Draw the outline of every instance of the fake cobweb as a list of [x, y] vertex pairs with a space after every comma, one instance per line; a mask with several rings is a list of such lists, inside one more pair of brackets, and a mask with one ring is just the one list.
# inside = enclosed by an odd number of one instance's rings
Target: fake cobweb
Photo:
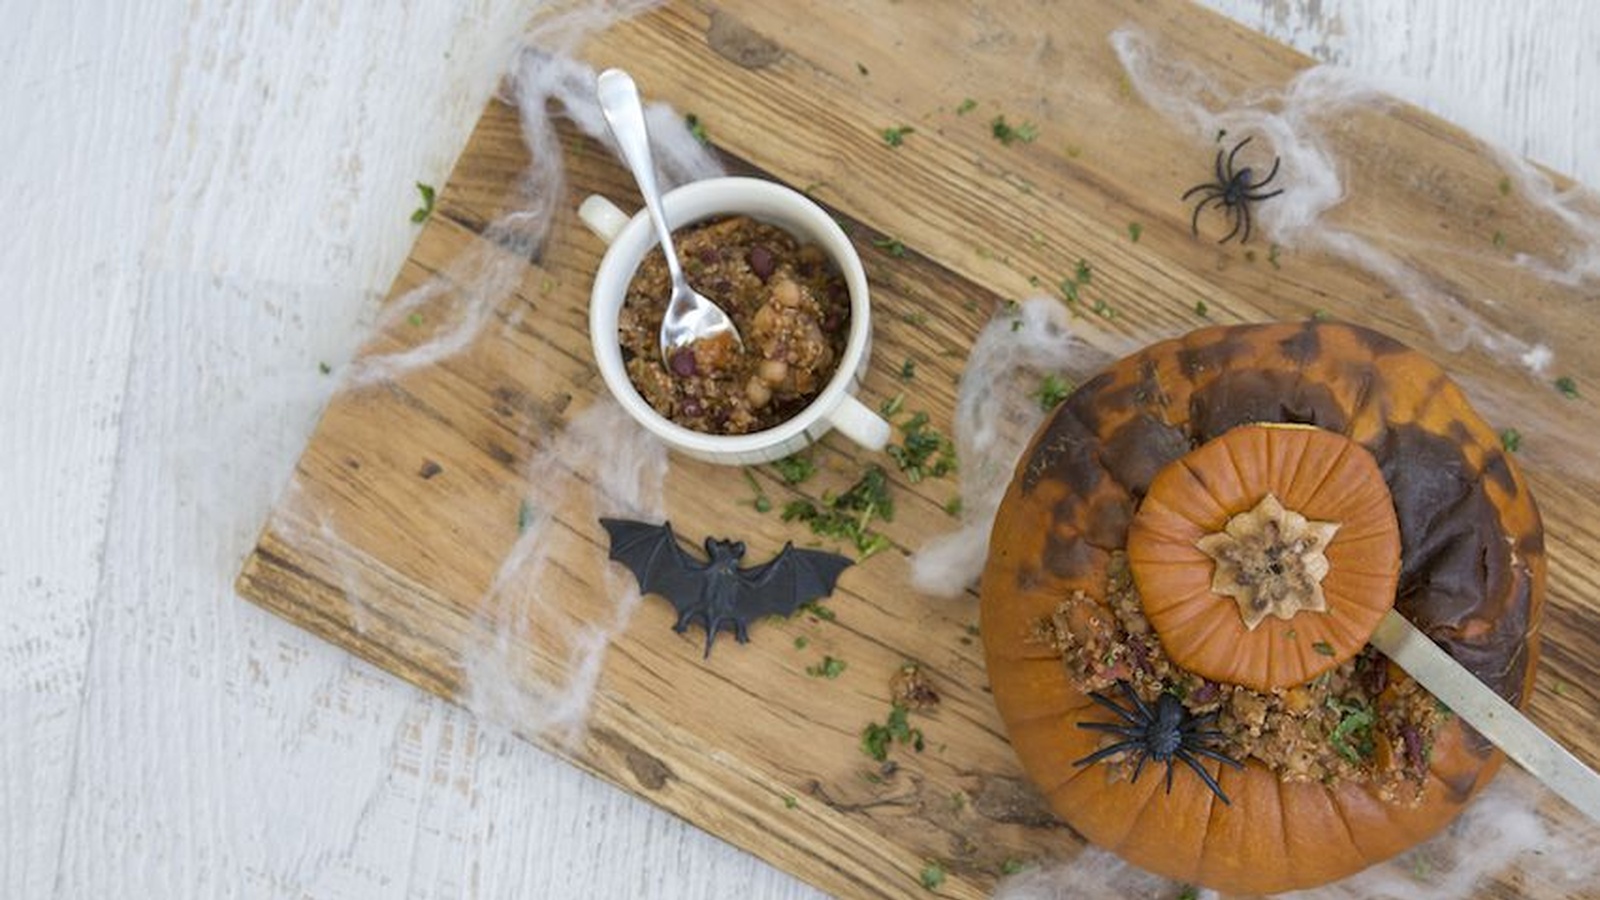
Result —
[[[491, 636], [467, 650], [462, 702], [488, 722], [570, 744], [579, 741], [610, 640], [625, 627], [640, 597], [630, 579], [609, 567], [606, 613], [579, 620], [564, 611], [546, 569], [580, 539], [557, 526], [554, 510], [662, 520], [667, 451], [610, 402], [600, 400], [553, 433], [523, 435], [540, 449], [528, 463], [525, 527], [478, 602], [474, 632]], [[1516, 333], [1435, 276], [1450, 253], [1343, 222], [1336, 213], [1356, 189], [1340, 176], [1347, 165], [1334, 132], [1341, 115], [1382, 110], [1392, 101], [1330, 67], [1310, 68], [1283, 87], [1232, 97], [1202, 69], [1171, 56], [1144, 34], [1122, 30], [1111, 41], [1139, 97], [1202, 144], [1214, 133], [1258, 136], [1258, 144], [1283, 158], [1281, 201], [1261, 206], [1257, 228], [1282, 248], [1332, 254], [1381, 278], [1445, 348], [1489, 354], [1520, 384], [1547, 383], [1560, 358], [1552, 344]], [[429, 340], [399, 353], [363, 358], [350, 366], [343, 390], [373, 390], [402, 374], [438, 364], [473, 345], [490, 328], [508, 327], [495, 312], [519, 281], [523, 261], [542, 245], [563, 192], [562, 162], [551, 116], [565, 116], [588, 136], [611, 143], [591, 94], [595, 71], [568, 55], [580, 35], [649, 4], [622, 4], [598, 18], [557, 19], [532, 36], [507, 80], [507, 95], [521, 110], [523, 135], [534, 161], [515, 209], [491, 225], [480, 248], [468, 251], [437, 278], [388, 304], [380, 328], [425, 305], [443, 320]], [[1076, 336], [1060, 302], [1036, 297], [1003, 314], [975, 340], [951, 425], [962, 461], [963, 517], [959, 529], [931, 541], [913, 559], [914, 585], [926, 594], [957, 595], [970, 589], [983, 563], [990, 522], [1022, 448], [1044, 417], [1033, 394], [1042, 372], [1088, 376], [1110, 359]], [[1444, 835], [1397, 860], [1306, 897], [1457, 897], [1513, 867], [1527, 881], [1573, 888], [1600, 876], [1593, 830], [1561, 816], [1539, 815], [1552, 801], [1532, 779], [1510, 770]], [[1509, 261], [1537, 279], [1567, 286], [1600, 275], [1600, 220], [1588, 195], [1560, 190], [1540, 172], [1509, 154], [1495, 155], [1520, 199], [1559, 222], [1566, 243], [1548, 256], [1518, 256]], [[1008, 898], [1176, 896], [1181, 888], [1132, 868], [1105, 852], [1090, 849], [1007, 880], [998, 893]], [[670, 108], [657, 104], [647, 111], [666, 187], [719, 173], [718, 165]], [[1553, 418], [1523, 424], [1543, 448], [1540, 464], [1592, 468], [1594, 460], [1559, 448], [1587, 446], [1575, 423]], [[344, 545], [331, 523], [311, 507], [294, 515], [328, 545]], [[1515, 394], [1468, 385], [1489, 415], [1516, 407]], [[354, 571], [340, 572], [359, 628], [368, 587]], [[526, 649], [532, 643], [560, 664], [530, 674]], [[309, 507], [292, 491], [284, 502]]]

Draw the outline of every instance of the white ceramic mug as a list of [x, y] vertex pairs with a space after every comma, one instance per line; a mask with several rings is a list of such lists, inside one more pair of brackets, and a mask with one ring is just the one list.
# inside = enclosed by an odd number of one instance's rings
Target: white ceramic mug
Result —
[[774, 182], [742, 177], [723, 177], [692, 182], [663, 195], [664, 213], [672, 230], [719, 215], [746, 214], [821, 247], [838, 267], [848, 288], [852, 316], [846, 346], [832, 379], [809, 405], [787, 420], [767, 430], [739, 435], [717, 435], [694, 431], [672, 422], [652, 408], [628, 379], [618, 338], [618, 317], [635, 270], [657, 241], [645, 210], [630, 217], [604, 197], [592, 194], [581, 203], [578, 214], [587, 226], [610, 245], [599, 266], [591, 293], [590, 330], [593, 351], [602, 377], [617, 400], [635, 419], [673, 448], [693, 457], [720, 464], [749, 465], [780, 459], [808, 446], [834, 428], [867, 449], [882, 450], [890, 439], [890, 424], [854, 397], [870, 357], [871, 330], [868, 286], [863, 266], [849, 239], [830, 215], [803, 195]]

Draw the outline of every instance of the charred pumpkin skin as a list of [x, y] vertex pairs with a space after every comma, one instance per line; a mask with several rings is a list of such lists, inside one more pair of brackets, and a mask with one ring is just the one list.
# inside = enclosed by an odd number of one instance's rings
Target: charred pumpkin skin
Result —
[[1154, 475], [1170, 462], [1237, 425], [1260, 422], [1308, 424], [1343, 434], [1373, 453], [1393, 498], [1401, 530], [1402, 557], [1396, 607], [1484, 681], [1519, 706], [1526, 700], [1537, 658], [1545, 560], [1539, 515], [1519, 470], [1446, 374], [1426, 357], [1379, 333], [1347, 324], [1313, 322], [1208, 328], [1148, 347], [1087, 382], [1062, 404], [1026, 450], [996, 517], [981, 587], [981, 631], [993, 693], [1019, 759], [1058, 814], [1086, 838], [1151, 871], [1225, 891], [1267, 893], [1325, 884], [1397, 854], [1441, 830], [1491, 778], [1502, 759], [1481, 737], [1453, 718], [1441, 729], [1432, 753], [1426, 799], [1413, 809], [1384, 804], [1365, 785], [1284, 783], [1254, 759], [1242, 771], [1207, 763], [1233, 805], [1220, 803], [1197, 777], [1178, 778], [1169, 796], [1160, 778], [1114, 781], [1110, 767], [1071, 765], [1097, 747], [1098, 735], [1075, 725], [1110, 717], [1071, 685], [1055, 651], [1036, 637], [1038, 627], [1076, 589], [1101, 598], [1112, 552], [1125, 547], [1129, 524]]

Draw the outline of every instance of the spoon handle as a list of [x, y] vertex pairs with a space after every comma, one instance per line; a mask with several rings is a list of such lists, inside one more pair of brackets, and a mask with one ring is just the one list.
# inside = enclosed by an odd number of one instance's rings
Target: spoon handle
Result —
[[659, 238], [673, 283], [682, 283], [683, 277], [668, 225], [661, 204], [659, 188], [649, 144], [648, 130], [636, 84], [627, 72], [613, 68], [600, 73], [597, 82], [597, 96], [602, 110], [624, 159], [634, 175]]

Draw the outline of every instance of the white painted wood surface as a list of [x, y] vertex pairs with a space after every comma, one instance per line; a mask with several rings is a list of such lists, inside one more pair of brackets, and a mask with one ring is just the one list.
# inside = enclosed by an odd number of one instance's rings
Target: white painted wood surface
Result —
[[[349, 358], [413, 236], [414, 181], [442, 183], [535, 0], [213, 0], [191, 4], [0, 0], [0, 191], [10, 215], [0, 250], [0, 826], [0, 897], [809, 897], [815, 893], [791, 878], [333, 649], [232, 596], [231, 578], [334, 384], [318, 368]], [[1562, 1], [1207, 0], [1208, 5], [1313, 54], [1383, 80], [1392, 91], [1589, 184], [1600, 184], [1600, 121], [1590, 96], [1600, 77], [1600, 6]]]

